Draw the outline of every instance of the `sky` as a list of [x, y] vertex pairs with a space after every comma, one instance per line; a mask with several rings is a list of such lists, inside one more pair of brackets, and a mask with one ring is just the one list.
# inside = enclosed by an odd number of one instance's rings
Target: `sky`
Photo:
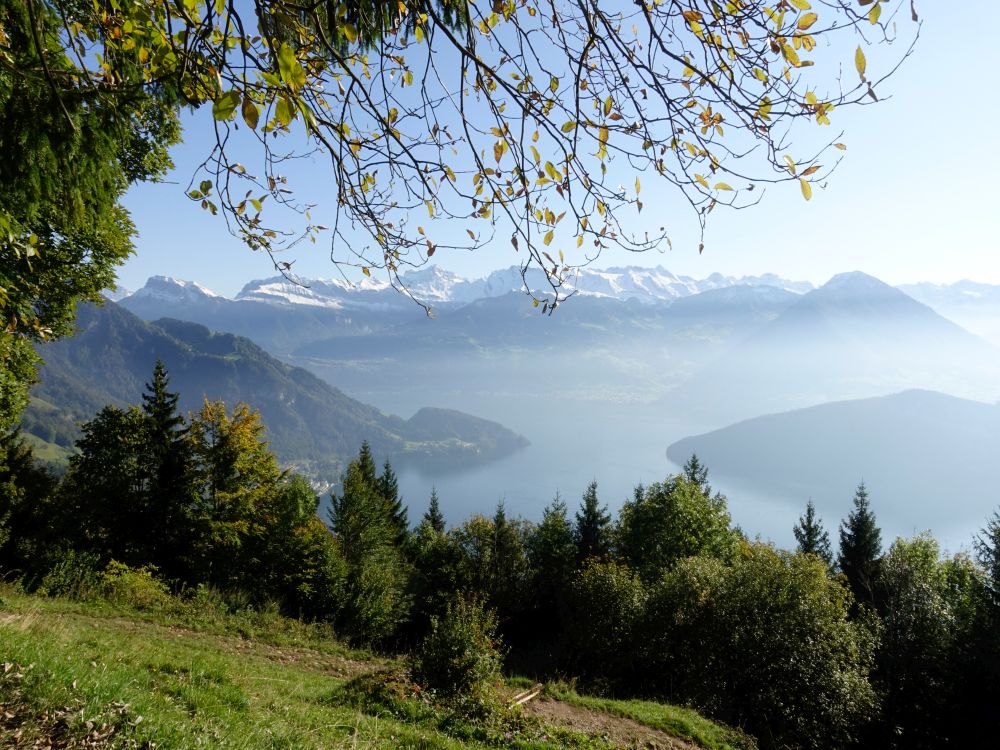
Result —
[[[761, 204], [743, 211], [716, 210], [709, 220], [704, 254], [699, 255], [697, 225], [694, 215], [677, 209], [677, 193], [656, 185], [652, 174], [642, 181], [645, 210], [671, 216], [672, 250], [640, 254], [606, 251], [593, 265], [598, 268], [620, 265], [662, 266], [673, 272], [701, 278], [717, 272], [736, 276], [771, 272], [820, 284], [838, 272], [860, 270], [894, 284], [928, 281], [947, 284], [964, 278], [1000, 285], [1000, 106], [997, 49], [988, 35], [974, 36], [969, 19], [993, 17], [994, 5], [983, 0], [965, 3], [960, 14], [950, 4], [917, 1], [923, 24], [916, 51], [879, 91], [884, 100], [877, 105], [834, 112], [831, 136], [844, 129], [845, 157], [824, 188], [816, 187], [811, 202], [804, 201], [795, 182], [769, 188]], [[204, 156], [203, 132], [211, 113], [201, 112], [186, 121], [187, 140], [172, 152], [177, 167], [165, 183], [136, 185], [124, 200], [137, 227], [136, 254], [119, 270], [119, 285], [134, 291], [152, 274], [194, 280], [222, 294], [233, 295], [248, 281], [276, 275], [268, 256], [252, 252], [228, 234], [221, 218], [208, 215], [183, 195], [191, 173]], [[473, 253], [440, 251], [433, 259], [439, 266], [468, 277], [479, 277], [519, 261], [506, 240]], [[328, 240], [295, 249], [296, 273], [307, 278], [337, 278]], [[307, 188], [318, 196], [332, 195], [328, 169], [318, 160], [310, 172]], [[901, 18], [901, 38], [908, 38], [910, 21]]]

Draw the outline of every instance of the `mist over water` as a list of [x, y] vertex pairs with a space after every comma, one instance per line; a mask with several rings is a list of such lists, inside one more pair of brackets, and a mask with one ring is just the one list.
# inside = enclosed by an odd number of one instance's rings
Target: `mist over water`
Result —
[[[574, 513], [587, 484], [597, 480], [599, 498], [615, 513], [638, 485], [664, 480], [696, 452], [708, 468], [711, 486], [727, 496], [732, 519], [747, 536], [794, 547], [792, 528], [811, 497], [834, 543], [859, 481], [866, 481], [886, 548], [894, 538], [931, 530], [946, 550], [963, 550], [1000, 502], [1000, 407], [1000, 349], [938, 313], [937, 308], [956, 311], [955, 320], [976, 322], [1000, 307], [1000, 289], [928, 286], [910, 289], [934, 308], [863, 273], [844, 273], [815, 290], [778, 279], [679, 281], [658, 270], [653, 277], [619, 268], [608, 278], [640, 280], [673, 299], [596, 296], [575, 296], [551, 316], [542, 316], [506, 282], [485, 297], [454, 300], [433, 320], [400, 305], [392, 290], [359, 291], [315, 285], [309, 294], [332, 294], [329, 306], [296, 302], [301, 291], [282, 282], [257, 282], [255, 297], [239, 300], [193, 299], [187, 287], [171, 305], [159, 289], [123, 301], [148, 318], [198, 316], [207, 326], [224, 320], [291, 364], [306, 368], [353, 398], [406, 419], [425, 406], [457, 410], [496, 422], [528, 439], [531, 445], [499, 460], [428, 466], [404, 454], [391, 456], [412, 521], [419, 520], [435, 487], [449, 523], [458, 524], [474, 513], [491, 514], [502, 501], [508, 514], [537, 520], [557, 493]], [[427, 275], [442, 300], [463, 286], [452, 276], [439, 272]]]

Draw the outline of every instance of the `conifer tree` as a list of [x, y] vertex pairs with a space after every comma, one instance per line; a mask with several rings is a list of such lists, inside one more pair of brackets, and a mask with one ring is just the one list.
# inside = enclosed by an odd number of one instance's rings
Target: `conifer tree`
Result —
[[683, 468], [683, 474], [689, 481], [698, 485], [706, 496], [711, 496], [711, 487], [708, 483], [708, 468], [698, 458], [696, 453], [692, 453], [691, 457], [685, 464]]
[[576, 566], [577, 548], [566, 505], [557, 494], [553, 501], [544, 509], [542, 520], [533, 530], [528, 539], [528, 554], [532, 570], [534, 609], [539, 637], [542, 642], [551, 641], [562, 631], [566, 596], [571, 586]]
[[878, 563], [881, 552], [881, 533], [870, 507], [868, 492], [863, 481], [858, 486], [853, 501], [854, 509], [840, 526], [840, 549], [838, 559], [839, 567], [846, 577], [857, 604], [874, 605], [874, 587]]
[[423, 521], [427, 522], [436, 533], [443, 534], [446, 529], [446, 522], [439, 505], [439, 499], [436, 492], [436, 488], [432, 487], [429, 506], [423, 517]]
[[797, 548], [800, 553], [816, 555], [831, 567], [833, 559], [828, 532], [824, 528], [820, 519], [816, 518], [814, 504], [811, 498], [807, 501], [806, 511], [792, 530], [797, 541]]
[[597, 482], [592, 480], [582, 498], [580, 509], [575, 516], [575, 522], [574, 537], [577, 549], [577, 559], [580, 564], [591, 557], [605, 557], [610, 551], [611, 544], [610, 531], [611, 518], [607, 511], [607, 506], [601, 507], [598, 502], [597, 487]]
[[370, 643], [387, 637], [406, 616], [407, 600], [405, 595], [406, 575], [405, 563], [397, 543], [396, 527], [384, 498], [379, 494], [369, 472], [375, 468], [366, 442], [357, 460], [351, 462], [341, 478], [343, 492], [331, 496], [330, 522], [339, 542], [346, 565], [346, 604], [343, 614], [345, 627], [357, 640]]
[[399, 494], [398, 479], [388, 459], [383, 463], [383, 470], [376, 480], [376, 489], [386, 502], [393, 522], [397, 531], [397, 544], [404, 544], [409, 532], [408, 509], [403, 503]]
[[371, 449], [370, 445], [366, 439], [362, 444], [357, 461], [361, 477], [371, 487], [377, 490], [377, 473], [376, 464]]
[[194, 491], [191, 473], [191, 451], [183, 418], [178, 412], [178, 394], [168, 390], [169, 376], [163, 362], [158, 359], [154, 367], [152, 379], [146, 386], [146, 392], [142, 396], [142, 409], [146, 417], [145, 451], [148, 476], [143, 511], [146, 527], [143, 536], [149, 540], [148, 553], [149, 561], [168, 568], [186, 553], [180, 535], [188, 526], [188, 515]]

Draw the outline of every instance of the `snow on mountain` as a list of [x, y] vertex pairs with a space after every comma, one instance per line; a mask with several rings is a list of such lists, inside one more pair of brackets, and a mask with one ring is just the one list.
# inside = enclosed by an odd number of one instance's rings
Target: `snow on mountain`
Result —
[[[809, 282], [788, 281], [773, 274], [740, 278], [715, 274], [701, 280], [675, 274], [663, 268], [616, 267], [605, 269], [581, 268], [567, 275], [562, 290], [582, 295], [662, 304], [705, 291], [736, 286], [768, 286], [801, 294], [814, 288]], [[355, 283], [342, 279], [303, 279], [299, 284], [282, 276], [248, 282], [234, 299], [280, 305], [301, 305], [338, 309], [396, 309], [412, 305], [411, 301], [392, 287], [388, 280], [367, 278]], [[518, 266], [497, 270], [483, 278], [467, 279], [436, 265], [402, 273], [401, 282], [414, 298], [433, 307], [454, 308], [485, 298], [493, 298], [524, 291], [526, 286], [538, 294], [550, 293], [551, 287], [542, 270], [534, 267], [525, 272]], [[131, 296], [133, 301], [146, 300], [189, 302], [225, 298], [193, 282], [155, 276]]]
[[222, 299], [223, 295], [218, 294], [193, 281], [180, 280], [164, 276], [154, 276], [149, 278], [143, 287], [128, 296], [134, 299], [145, 299], [174, 302], [185, 302], [202, 301], [208, 299]]
[[112, 288], [103, 290], [102, 295], [104, 298], [114, 302], [117, 302], [126, 297], [130, 296], [134, 292], [121, 286], [117, 286]]

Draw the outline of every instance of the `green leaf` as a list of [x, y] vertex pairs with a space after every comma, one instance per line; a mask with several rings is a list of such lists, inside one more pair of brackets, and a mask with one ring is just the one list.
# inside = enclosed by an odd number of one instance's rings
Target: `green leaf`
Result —
[[235, 90], [231, 90], [218, 96], [213, 104], [213, 116], [216, 120], [223, 121], [231, 119], [240, 103], [240, 93]]
[[306, 81], [306, 75], [302, 66], [296, 56], [294, 49], [287, 43], [283, 43], [280, 48], [278, 54], [278, 64], [281, 77], [293, 90], [297, 91], [305, 85]]
[[286, 97], [280, 97], [277, 102], [276, 109], [276, 116], [279, 122], [282, 126], [286, 127], [295, 119], [295, 108], [291, 101]]

